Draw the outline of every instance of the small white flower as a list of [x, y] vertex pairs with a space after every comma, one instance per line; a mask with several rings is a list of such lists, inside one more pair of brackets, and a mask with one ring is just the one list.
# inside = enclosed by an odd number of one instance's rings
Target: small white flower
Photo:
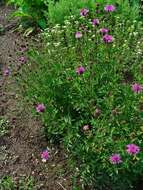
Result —
[[54, 43], [54, 46], [57, 47], [60, 45], [60, 42], [56, 43]]
[[78, 25], [80, 23], [77, 21], [75, 21], [75, 24]]
[[133, 35], [136, 36], [138, 35], [138, 32], [133, 32]]
[[45, 163], [47, 160], [45, 159], [41, 159], [43, 160], [41, 161]]
[[48, 42], [47, 45], [48, 46], [51, 44]]

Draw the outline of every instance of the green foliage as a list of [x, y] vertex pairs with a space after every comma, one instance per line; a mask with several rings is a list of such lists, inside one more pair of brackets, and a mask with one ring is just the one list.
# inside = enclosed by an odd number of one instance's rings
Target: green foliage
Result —
[[[102, 6], [105, 2], [106, 1], [104, 0], [97, 0], [95, 4], [95, 0], [67, 0], [29, 0], [8, 0], [8, 2], [13, 4], [17, 6], [18, 10], [13, 14], [14, 16], [21, 17], [22, 21], [22, 25], [25, 27], [35, 26], [40, 28], [45, 29], [48, 23], [52, 24], [59, 23], [63, 24], [65, 19], [69, 16], [72, 15], [78, 16], [79, 14], [79, 10], [82, 8], [87, 8], [91, 10], [95, 10], [96, 3], [100, 3]], [[114, 0], [108, 0], [106, 3], [113, 4], [117, 4], [120, 8], [121, 11], [123, 15], [129, 18], [135, 16], [137, 11], [139, 11], [138, 8], [138, 1], [131, 1], [130, 5], [128, 0], [117, 0], [116, 3], [115, 2]], [[132, 11], [132, 16], [128, 10], [131, 7], [129, 6], [133, 7], [130, 9], [134, 9], [134, 11]]]
[[42, 28], [43, 30], [46, 26], [46, 18], [44, 12], [47, 11], [48, 11], [48, 0], [16, 0], [9, 0], [8, 2], [13, 4], [17, 6], [18, 8], [18, 10], [12, 15], [14, 16], [23, 18], [22, 19], [22, 23], [24, 27], [33, 26], [38, 26]]
[[95, 1], [93, 0], [89, 0], [85, 1], [81, 0], [68, 0], [70, 1], [64, 0], [60, 0], [55, 3], [53, 1], [49, 1], [48, 14], [47, 13], [49, 20], [49, 22], [53, 24], [54, 23], [64, 23], [64, 21], [67, 16], [74, 15], [79, 15], [79, 10], [82, 8], [86, 8], [95, 9]]
[[[50, 2], [49, 0], [48, 14], [47, 12], [48, 20], [49, 22], [53, 24], [54, 23], [58, 23], [62, 24], [66, 18], [66, 17], [71, 15], [78, 16], [79, 14], [79, 10], [82, 8], [86, 8], [92, 10], [94, 10], [96, 6], [97, 2], [98, 3], [102, 5], [106, 3], [109, 4], [117, 4], [120, 8], [122, 15], [126, 17], [129, 16], [128, 18], [132, 16], [137, 16], [137, 14], [136, 14], [139, 10], [138, 4], [137, 1], [133, 2], [132, 1], [132, 6], [131, 8], [128, 0], [117, 0], [116, 3], [115, 2], [114, 0], [106, 0], [108, 1], [102, 0], [97, 0], [95, 4], [95, 0], [85, 0], [87, 1], [81, 0], [60, 0], [55, 3], [51, 0]], [[135, 9], [132, 12], [133, 15], [130, 15], [129, 9]]]
[[6, 176], [1, 179], [0, 180], [0, 190], [14, 190], [18, 189], [19, 190], [33, 190], [34, 188], [34, 182], [32, 177], [24, 178], [23, 179], [21, 178], [18, 183], [17, 185], [10, 176]]
[[[75, 176], [80, 176], [82, 184], [90, 186], [90, 189], [107, 190], [111, 189], [116, 190], [128, 190], [133, 188], [137, 179], [143, 172], [143, 152], [133, 156], [128, 154], [126, 150], [126, 145], [134, 143], [143, 148], [142, 144], [143, 126], [142, 128], [143, 116], [142, 111], [143, 97], [142, 93], [134, 93], [132, 89], [132, 84], [137, 83], [142, 84], [143, 79], [142, 70], [143, 65], [142, 54], [143, 44], [141, 38], [143, 30], [142, 23], [138, 21], [138, 9], [136, 6], [131, 8], [121, 4], [117, 7], [115, 12], [110, 13], [104, 12], [104, 3], [99, 6], [100, 13], [96, 15], [95, 10], [90, 10], [88, 16], [84, 17], [73, 15], [64, 21], [64, 25], [56, 25], [45, 30], [43, 34], [43, 41], [40, 50], [33, 50], [29, 51], [30, 61], [29, 65], [22, 68], [26, 75], [26, 86], [24, 92], [34, 104], [43, 103], [46, 108], [45, 113], [39, 113], [45, 126], [45, 132], [48, 138], [58, 143], [63, 143], [72, 160], [72, 165], [75, 170]], [[109, 28], [109, 33], [114, 38], [113, 42], [108, 44], [103, 41], [103, 36], [99, 31], [100, 28]], [[120, 154], [122, 158], [122, 163], [114, 165], [109, 160], [110, 156], [116, 153]], [[76, 70], [79, 66], [83, 66], [85, 70], [84, 74], [78, 75]], [[99, 18], [99, 25], [93, 26], [91, 20], [95, 18]], [[78, 30], [82, 33], [82, 37], [78, 39], [75, 38], [75, 34]], [[89, 130], [83, 130], [85, 125], [89, 126]]]
[[7, 177], [3, 177], [0, 181], [0, 189], [3, 190], [14, 190], [16, 188], [14, 183], [11, 177], [5, 176]]
[[0, 137], [4, 135], [8, 132], [8, 127], [9, 129], [8, 125], [8, 121], [1, 117], [0, 118]]

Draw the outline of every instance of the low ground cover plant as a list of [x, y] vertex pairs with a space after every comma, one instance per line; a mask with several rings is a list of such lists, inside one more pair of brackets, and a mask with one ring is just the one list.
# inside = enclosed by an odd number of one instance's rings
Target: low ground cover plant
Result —
[[42, 35], [43, 42], [39, 50], [33, 50], [29, 51], [30, 60], [23, 69], [26, 75], [26, 80], [24, 83], [24, 92], [29, 99], [34, 103], [33, 110], [36, 115], [40, 115], [45, 126], [45, 132], [48, 139], [54, 142], [63, 144], [68, 153], [72, 161], [72, 165], [75, 170], [75, 177], [79, 178], [84, 190], [87, 184], [91, 189], [118, 190], [128, 190], [134, 188], [138, 179], [142, 175], [143, 169], [143, 154], [142, 150], [143, 146], [142, 142], [143, 128], [142, 124], [143, 120], [143, 64], [142, 55], [143, 44], [142, 33], [143, 31], [142, 22], [138, 20], [138, 12], [136, 8], [131, 9], [127, 3], [128, 7], [122, 15], [121, 7], [114, 4], [96, 4], [95, 10], [84, 7], [79, 11], [78, 16], [72, 15], [65, 20], [63, 25], [57, 24], [53, 27], [48, 27]]
[[1, 190], [13, 190], [17, 189], [22, 190], [33, 190], [34, 188], [34, 181], [32, 177], [22, 178], [16, 183], [14, 182], [12, 178], [8, 176], [4, 176], [4, 177], [0, 179], [0, 184]]
[[9, 126], [9, 125], [8, 121], [4, 118], [0, 117], [0, 137], [1, 137], [6, 134], [7, 134]]

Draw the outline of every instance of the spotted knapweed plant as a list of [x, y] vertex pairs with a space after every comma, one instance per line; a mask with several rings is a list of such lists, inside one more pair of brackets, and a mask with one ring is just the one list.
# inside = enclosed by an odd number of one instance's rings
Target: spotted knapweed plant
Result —
[[[23, 90], [34, 103], [33, 109], [36, 114], [40, 115], [45, 126], [45, 132], [48, 138], [59, 144], [62, 143], [69, 154], [75, 170], [75, 176], [80, 177], [80, 184], [87, 185], [92, 189], [119, 190], [121, 189], [128, 190], [135, 186], [139, 176], [143, 174], [143, 142], [142, 138], [143, 134], [143, 93], [142, 89], [143, 83], [143, 61], [142, 56], [143, 42], [141, 37], [143, 30], [141, 21], [131, 17], [132, 9], [125, 9], [127, 12], [121, 12], [121, 6], [114, 4], [98, 4], [95, 10], [91, 10], [84, 6], [79, 12], [78, 17], [72, 15], [65, 20], [63, 25], [58, 24], [53, 27], [48, 27], [42, 35], [42, 44], [40, 49], [31, 50], [29, 53], [31, 62], [24, 65], [27, 79], [27, 88]], [[123, 17], [125, 14], [130, 16]], [[31, 70], [31, 72], [26, 71]]]

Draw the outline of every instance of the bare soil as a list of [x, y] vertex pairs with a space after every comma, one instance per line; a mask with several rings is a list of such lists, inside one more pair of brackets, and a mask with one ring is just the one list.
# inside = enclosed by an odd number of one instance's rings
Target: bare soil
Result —
[[[24, 177], [33, 176], [35, 183], [36, 183], [34, 189], [37, 190], [71, 190], [70, 172], [67, 168], [66, 156], [62, 150], [47, 144], [46, 138], [44, 136], [42, 131], [43, 127], [41, 123], [35, 118], [31, 114], [31, 107], [24, 99], [21, 93], [20, 94], [21, 90], [16, 79], [16, 76], [19, 71], [20, 67], [18, 60], [18, 48], [22, 45], [28, 46], [28, 41], [21, 35], [12, 31], [15, 25], [15, 21], [13, 22], [7, 20], [8, 16], [13, 10], [12, 8], [4, 6], [0, 6], [0, 25], [3, 25], [4, 31], [0, 36], [0, 70], [1, 68], [0, 77], [0, 118], [3, 118], [7, 120], [9, 124], [9, 132], [5, 135], [0, 138], [0, 178], [7, 176], [11, 176], [17, 184], [17, 189], [19, 189], [18, 184], [19, 178]], [[40, 156], [40, 152], [48, 146], [50, 151], [50, 157], [47, 163], [42, 163]], [[10, 69], [10, 75], [5, 77], [2, 74], [3, 69], [8, 68]]]

